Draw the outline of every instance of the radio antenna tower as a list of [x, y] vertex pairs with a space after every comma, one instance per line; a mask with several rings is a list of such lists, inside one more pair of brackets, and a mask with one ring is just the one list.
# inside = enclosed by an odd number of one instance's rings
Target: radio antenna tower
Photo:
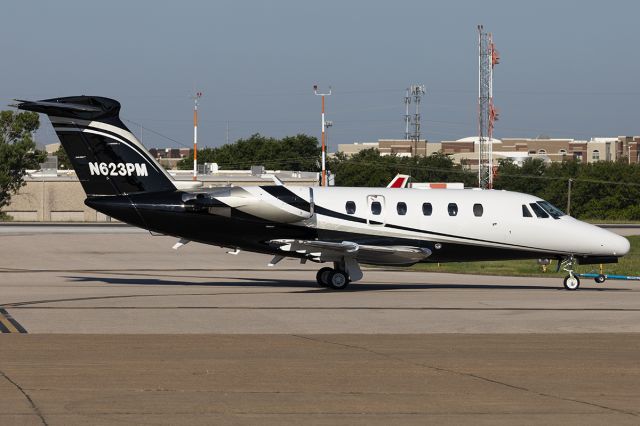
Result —
[[[415, 111], [412, 122], [414, 128], [411, 137], [414, 143], [414, 147], [412, 155], [417, 155], [417, 147], [420, 139], [420, 135], [421, 119], [420, 110], [421, 96], [426, 93], [424, 85], [412, 85], [408, 91], [413, 98], [413, 101], [415, 105]], [[409, 102], [411, 102], [411, 98], [409, 96]], [[408, 102], [407, 104], [407, 114], [408, 112]]]
[[406, 90], [406, 94], [404, 98], [405, 110], [404, 120], [405, 122], [405, 140], [409, 141], [410, 137], [410, 134], [409, 129], [411, 118], [409, 112], [409, 108], [411, 101], [410, 89], [408, 87]]
[[482, 25], [478, 25], [479, 43], [478, 41], [479, 57], [479, 135], [478, 184], [480, 188], [487, 189], [491, 189], [493, 184], [493, 167], [492, 144], [494, 123], [498, 118], [498, 113], [493, 104], [493, 67], [499, 63], [499, 55], [494, 45], [491, 33], [486, 33]]
[[193, 181], [197, 180], [197, 138], [198, 116], [198, 101], [202, 96], [202, 92], [196, 92], [193, 97], [194, 101], [194, 137], [193, 160]]

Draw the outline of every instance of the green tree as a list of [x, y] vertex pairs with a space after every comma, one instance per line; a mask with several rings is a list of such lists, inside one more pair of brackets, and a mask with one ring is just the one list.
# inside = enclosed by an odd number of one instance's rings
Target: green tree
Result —
[[46, 153], [36, 150], [33, 135], [39, 126], [39, 117], [37, 113], [29, 112], [0, 111], [0, 208], [6, 206], [10, 201], [12, 194], [15, 194], [24, 183], [24, 178], [27, 169], [37, 169], [46, 157]]
[[546, 167], [543, 160], [529, 158], [524, 161], [522, 167], [507, 159], [503, 160], [499, 160], [498, 170], [494, 180], [494, 189], [506, 189], [512, 191], [538, 195], [545, 187], [546, 183], [544, 177]]
[[62, 144], [54, 154], [58, 159], [58, 168], [61, 169], [72, 169], [72, 166], [70, 162], [66, 152], [62, 146]]
[[410, 174], [415, 182], [462, 182], [468, 186], [473, 184], [476, 175], [463, 169], [460, 165], [454, 164], [450, 157], [441, 153], [435, 153], [429, 156], [407, 157], [400, 157], [393, 155], [382, 156], [376, 148], [361, 151], [351, 156], [347, 156], [339, 151], [328, 163], [328, 169], [335, 175], [336, 185], [341, 186], [385, 187], [397, 173]]
[[[281, 139], [266, 137], [259, 134], [255, 134], [247, 139], [240, 139], [234, 143], [226, 144], [220, 147], [198, 150], [198, 163], [213, 162], [217, 163], [221, 169], [246, 169], [253, 165], [263, 165], [270, 169], [283, 169], [305, 171], [319, 171], [320, 149], [316, 138], [301, 134], [294, 136], [288, 136]], [[178, 163], [178, 169], [191, 169], [193, 164], [193, 150], [189, 156]]]
[[525, 161], [521, 168], [509, 161], [501, 161], [494, 184], [495, 188], [527, 193], [538, 196], [549, 201], [556, 206], [566, 209], [568, 202], [568, 182], [572, 179], [571, 208], [571, 215], [581, 219], [616, 220], [640, 220], [640, 207], [638, 203], [640, 196], [640, 165], [615, 162], [580, 163], [573, 160], [545, 165], [541, 160], [531, 159]]

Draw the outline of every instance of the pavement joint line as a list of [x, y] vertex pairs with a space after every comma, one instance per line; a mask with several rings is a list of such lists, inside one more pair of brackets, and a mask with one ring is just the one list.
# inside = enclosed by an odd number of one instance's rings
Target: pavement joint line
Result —
[[15, 333], [26, 334], [27, 330], [19, 323], [5, 310], [3, 306], [0, 306], [0, 331], [3, 333]]
[[44, 426], [48, 426], [48, 424], [42, 413], [38, 407], [30, 396], [17, 382], [12, 379], [4, 372], [0, 370], [0, 376], [4, 377], [11, 384], [25, 397], [33, 411], [37, 415], [41, 422]]
[[279, 292], [263, 291], [261, 292], [232, 292], [210, 293], [178, 293], [160, 294], [156, 293], [148, 294], [118, 295], [102, 296], [98, 296], [75, 298], [49, 299], [30, 301], [12, 302], [0, 304], [0, 310], [4, 307], [13, 308], [11, 309], [26, 307], [26, 305], [32, 305], [50, 303], [70, 302], [94, 300], [107, 299], [129, 298], [152, 297], [164, 297], [187, 296], [223, 296], [254, 295], [277, 294], [282, 294]]
[[[166, 310], [170, 309], [219, 310], [369, 310], [392, 311], [508, 311], [510, 312], [517, 311], [546, 312], [544, 311], [559, 312], [640, 312], [640, 308], [520, 308], [505, 307], [487, 308], [442, 307], [390, 307], [342, 306], [331, 307], [327, 306], [216, 306], [124, 306], [27, 306], [31, 303], [27, 302], [23, 304], [10, 304], [4, 305], [13, 309], [74, 310], [111, 309], [125, 310], [129, 309], [134, 310]], [[110, 297], [97, 297], [91, 300], [107, 298], [130, 297], [146, 297], [144, 296], [112, 296]], [[41, 301], [36, 303], [55, 303], [59, 301]]]
[[358, 345], [335, 342], [305, 335], [292, 334], [291, 336], [298, 338], [316, 342], [334, 345], [367, 352], [387, 359], [408, 363], [412, 365], [437, 371], [471, 378], [525, 392], [548, 398], [581, 404], [599, 408], [609, 411], [636, 417], [640, 417], [640, 413], [611, 407], [600, 404], [562, 396], [550, 394], [533, 390], [520, 386], [496, 380], [468, 372], [464, 372], [425, 364], [408, 360], [400, 357], [393, 356]]
[[[0, 272], [17, 273], [58, 273], [63, 272], [113, 274], [120, 274], [124, 272], [129, 272], [133, 274], [137, 272], [205, 272], [211, 271], [250, 272], [254, 272], [273, 271], [273, 269], [261, 268], [188, 268], [182, 269], [168, 268], [164, 269], [158, 268], [147, 268], [133, 269], [129, 268], [123, 269], [33, 269], [0, 267]], [[314, 270], [299, 268], [276, 269], [280, 272], [296, 272], [307, 271], [311, 272]]]

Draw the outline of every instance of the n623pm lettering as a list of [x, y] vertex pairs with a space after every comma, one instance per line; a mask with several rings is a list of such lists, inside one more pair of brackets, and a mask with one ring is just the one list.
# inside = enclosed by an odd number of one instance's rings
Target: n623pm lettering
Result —
[[148, 176], [146, 164], [142, 163], [121, 163], [89, 162], [90, 175], [115, 176]]

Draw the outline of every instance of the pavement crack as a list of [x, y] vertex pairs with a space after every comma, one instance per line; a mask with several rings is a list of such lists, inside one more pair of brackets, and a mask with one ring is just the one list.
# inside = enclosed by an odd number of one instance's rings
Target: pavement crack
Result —
[[8, 376], [7, 374], [0, 370], [0, 376], [4, 377], [7, 381], [13, 385], [26, 399], [31, 407], [33, 411], [38, 417], [44, 426], [48, 426], [48, 424], [42, 413], [28, 393], [15, 381]]
[[342, 343], [308, 336], [293, 334], [292, 336], [298, 338], [320, 343], [328, 344], [362, 351], [391, 360], [410, 364], [415, 366], [445, 373], [453, 374], [478, 380], [498, 385], [543, 397], [586, 405], [599, 408], [610, 411], [635, 417], [640, 417], [640, 413], [616, 408], [588, 401], [555, 395], [530, 389], [520, 386], [482, 376], [472, 373], [435, 366], [413, 361], [381, 352], [373, 350], [364, 346]]

